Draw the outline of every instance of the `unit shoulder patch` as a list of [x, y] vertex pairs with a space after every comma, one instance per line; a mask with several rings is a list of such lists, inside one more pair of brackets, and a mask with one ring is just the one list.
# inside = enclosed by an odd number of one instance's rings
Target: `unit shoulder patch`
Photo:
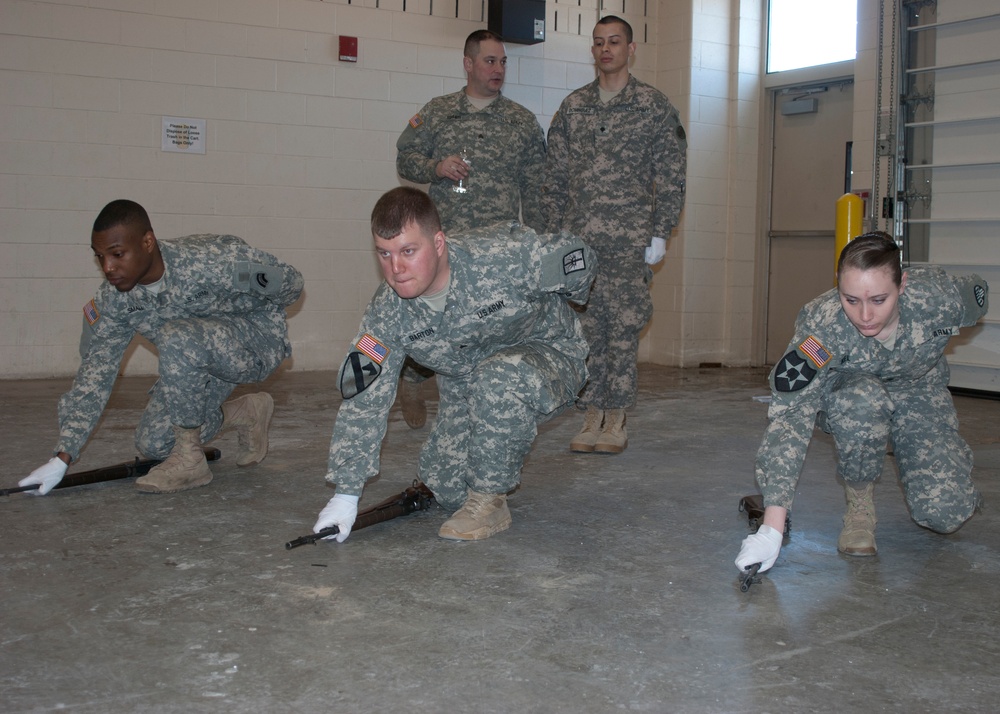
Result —
[[787, 353], [778, 363], [774, 369], [772, 375], [774, 389], [780, 392], [793, 392], [798, 391], [810, 384], [817, 374], [817, 370], [813, 369], [805, 359], [799, 355], [795, 349]]
[[341, 369], [339, 377], [339, 385], [343, 399], [350, 399], [367, 389], [378, 378], [382, 370], [378, 363], [372, 361], [366, 354], [356, 351], [352, 351], [348, 355]]

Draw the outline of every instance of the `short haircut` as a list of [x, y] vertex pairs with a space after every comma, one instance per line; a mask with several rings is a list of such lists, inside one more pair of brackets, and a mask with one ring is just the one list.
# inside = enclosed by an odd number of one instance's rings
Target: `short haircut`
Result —
[[842, 250], [838, 260], [837, 271], [838, 278], [846, 268], [852, 268], [864, 271], [889, 267], [894, 283], [899, 287], [902, 279], [901, 253], [898, 245], [889, 234], [882, 231], [873, 231], [859, 236], [850, 241]]
[[371, 215], [371, 228], [373, 235], [386, 239], [397, 237], [410, 223], [416, 223], [425, 234], [433, 235], [442, 230], [439, 215], [433, 202], [426, 192], [408, 186], [402, 186], [391, 190], [382, 195], [376, 203]]
[[480, 52], [480, 43], [486, 40], [494, 40], [503, 44], [503, 38], [498, 34], [492, 31], [480, 29], [473, 32], [467, 37], [464, 47], [464, 56], [474, 60]]
[[631, 44], [633, 41], [633, 30], [630, 24], [620, 17], [613, 15], [606, 15], [598, 20], [597, 25], [606, 25], [618, 23], [624, 26], [627, 43]]
[[140, 230], [143, 235], [152, 229], [149, 217], [145, 209], [139, 204], [133, 201], [125, 199], [118, 199], [107, 204], [98, 215], [93, 225], [93, 232], [102, 232], [114, 227], [125, 225], [132, 226]]

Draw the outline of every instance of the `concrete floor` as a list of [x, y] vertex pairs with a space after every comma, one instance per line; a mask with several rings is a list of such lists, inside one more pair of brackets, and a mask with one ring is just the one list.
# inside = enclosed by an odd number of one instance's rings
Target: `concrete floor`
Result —
[[[751, 398], [767, 393], [764, 370], [685, 370], [642, 366], [640, 404], [630, 412], [630, 448], [621, 456], [574, 455], [565, 450], [580, 417], [566, 414], [544, 427], [511, 502], [513, 528], [483, 543], [454, 543], [435, 537], [447, 514], [436, 508], [354, 533], [347, 542], [286, 550], [283, 543], [307, 532], [330, 494], [323, 482], [326, 450], [337, 404], [333, 373], [286, 373], [267, 383], [277, 403], [269, 458], [254, 469], [235, 468], [235, 435], [216, 441], [224, 453], [209, 487], [172, 495], [139, 495], [127, 481], [60, 490], [42, 499], [20, 494], [0, 499], [0, 710], [7, 712], [462, 712], [995, 712], [1000, 696], [1000, 401], [957, 398], [963, 432], [974, 448], [986, 509], [956, 534], [944, 537], [919, 529], [908, 518], [890, 460], [877, 489], [879, 557], [853, 560], [835, 552], [843, 503], [829, 438], [819, 434], [810, 450], [793, 513], [791, 540], [764, 581], [742, 594], [733, 561], [748, 524], [736, 507], [741, 496], [754, 492], [753, 460], [766, 420], [766, 406]], [[56, 436], [56, 401], [68, 380], [0, 382], [4, 472], [0, 486], [8, 487], [45, 460]], [[122, 379], [99, 429], [75, 470], [122, 462], [133, 456], [132, 435], [150, 379]], [[414, 477], [417, 450], [429, 427], [411, 432], [396, 408], [383, 451], [383, 474], [368, 487], [361, 507], [402, 491]]]

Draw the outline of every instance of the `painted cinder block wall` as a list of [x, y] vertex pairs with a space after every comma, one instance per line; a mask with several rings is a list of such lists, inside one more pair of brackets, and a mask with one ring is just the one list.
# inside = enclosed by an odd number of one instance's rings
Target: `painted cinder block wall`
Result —
[[[376, 197], [400, 182], [394, 170], [395, 140], [410, 116], [429, 98], [464, 86], [460, 49], [468, 32], [485, 26], [486, 0], [381, 0], [0, 0], [0, 305], [0, 378], [70, 375], [77, 370], [81, 307], [102, 280], [89, 248], [90, 225], [108, 200], [126, 196], [146, 205], [160, 238], [199, 232], [233, 233], [299, 267], [307, 278], [304, 297], [292, 310], [290, 328], [294, 352], [290, 370], [336, 369], [379, 277], [366, 222]], [[511, 44], [506, 94], [536, 112], [544, 129], [567, 92], [594, 79], [588, 36], [597, 16], [620, 13], [642, 30], [633, 73], [665, 91], [680, 109], [690, 139], [687, 206], [652, 285], [656, 314], [641, 343], [640, 359], [670, 365], [754, 363], [754, 323], [761, 308], [755, 290], [760, 218], [757, 206], [762, 0], [582, 0], [547, 2], [547, 41], [531, 46]], [[205, 119], [207, 152], [201, 156], [160, 151], [162, 116]], [[125, 373], [155, 373], [152, 348], [140, 343], [129, 353]], [[359, 62], [340, 62], [337, 51], [340, 34], [359, 38]]]

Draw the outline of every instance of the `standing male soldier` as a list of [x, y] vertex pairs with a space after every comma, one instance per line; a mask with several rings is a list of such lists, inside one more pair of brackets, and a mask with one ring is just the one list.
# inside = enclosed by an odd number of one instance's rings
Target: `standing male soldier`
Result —
[[[455, 234], [503, 221], [518, 220], [540, 231], [543, 226], [539, 202], [545, 155], [544, 134], [534, 114], [501, 94], [507, 63], [505, 47], [499, 35], [487, 30], [477, 30], [470, 34], [465, 43], [463, 60], [468, 82], [463, 90], [433, 99], [413, 117], [397, 141], [397, 171], [403, 178], [418, 183], [430, 183], [429, 193], [437, 208], [445, 234]], [[431, 375], [410, 360], [404, 368], [401, 395], [404, 419], [413, 429], [422, 426], [426, 418], [426, 407], [419, 394], [418, 384]]]
[[106, 280], [83, 309], [82, 360], [73, 386], [59, 401], [60, 434], [53, 458], [20, 482], [20, 486], [40, 484], [37, 494], [44, 495], [57, 485], [92, 433], [112, 391], [124, 353], [137, 332], [156, 345], [159, 353], [159, 376], [136, 431], [135, 445], [144, 458], [166, 459], [134, 483], [141, 492], [168, 493], [206, 485], [213, 478], [201, 446], [224, 428], [237, 428], [240, 447], [236, 462], [240, 467], [256, 464], [266, 456], [274, 400], [263, 391], [223, 403], [237, 385], [257, 383], [268, 377], [291, 352], [284, 310], [298, 299], [304, 283], [298, 270], [230, 235], [201, 235], [158, 241], [143, 206], [128, 200], [116, 200], [106, 205], [95, 221], [90, 244]]
[[583, 428], [569, 446], [576, 452], [621, 453], [627, 446], [625, 409], [635, 404], [637, 392], [637, 355], [639, 334], [653, 312], [649, 293], [650, 267], [664, 259], [667, 239], [678, 220], [685, 196], [686, 138], [676, 110], [661, 92], [631, 76], [628, 65], [636, 49], [630, 25], [619, 17], [605, 16], [594, 27], [592, 53], [597, 63], [598, 79], [568, 95], [553, 118], [549, 131], [543, 203], [549, 233], [565, 228], [591, 245], [600, 259], [590, 300], [579, 315], [591, 348], [588, 364], [590, 379], [578, 402], [587, 408]]
[[419, 457], [418, 474], [444, 508], [459, 510], [439, 528], [440, 537], [457, 540], [479, 540], [508, 528], [512, 521], [505, 495], [518, 485], [524, 460], [537, 434], [537, 427], [572, 404], [585, 379], [587, 346], [577, 319], [566, 301], [585, 302], [592, 276], [593, 252], [581, 241], [567, 234], [540, 235], [513, 222], [493, 225], [447, 240], [432, 202], [424, 191], [402, 186], [382, 195], [372, 212], [372, 233], [385, 280], [373, 296], [338, 379], [344, 399], [337, 417], [330, 448], [327, 478], [339, 490], [320, 514], [313, 531], [338, 525], [340, 543], [349, 536], [365, 481], [378, 472], [380, 449], [403, 361], [408, 354], [437, 371], [441, 401], [438, 419]]

